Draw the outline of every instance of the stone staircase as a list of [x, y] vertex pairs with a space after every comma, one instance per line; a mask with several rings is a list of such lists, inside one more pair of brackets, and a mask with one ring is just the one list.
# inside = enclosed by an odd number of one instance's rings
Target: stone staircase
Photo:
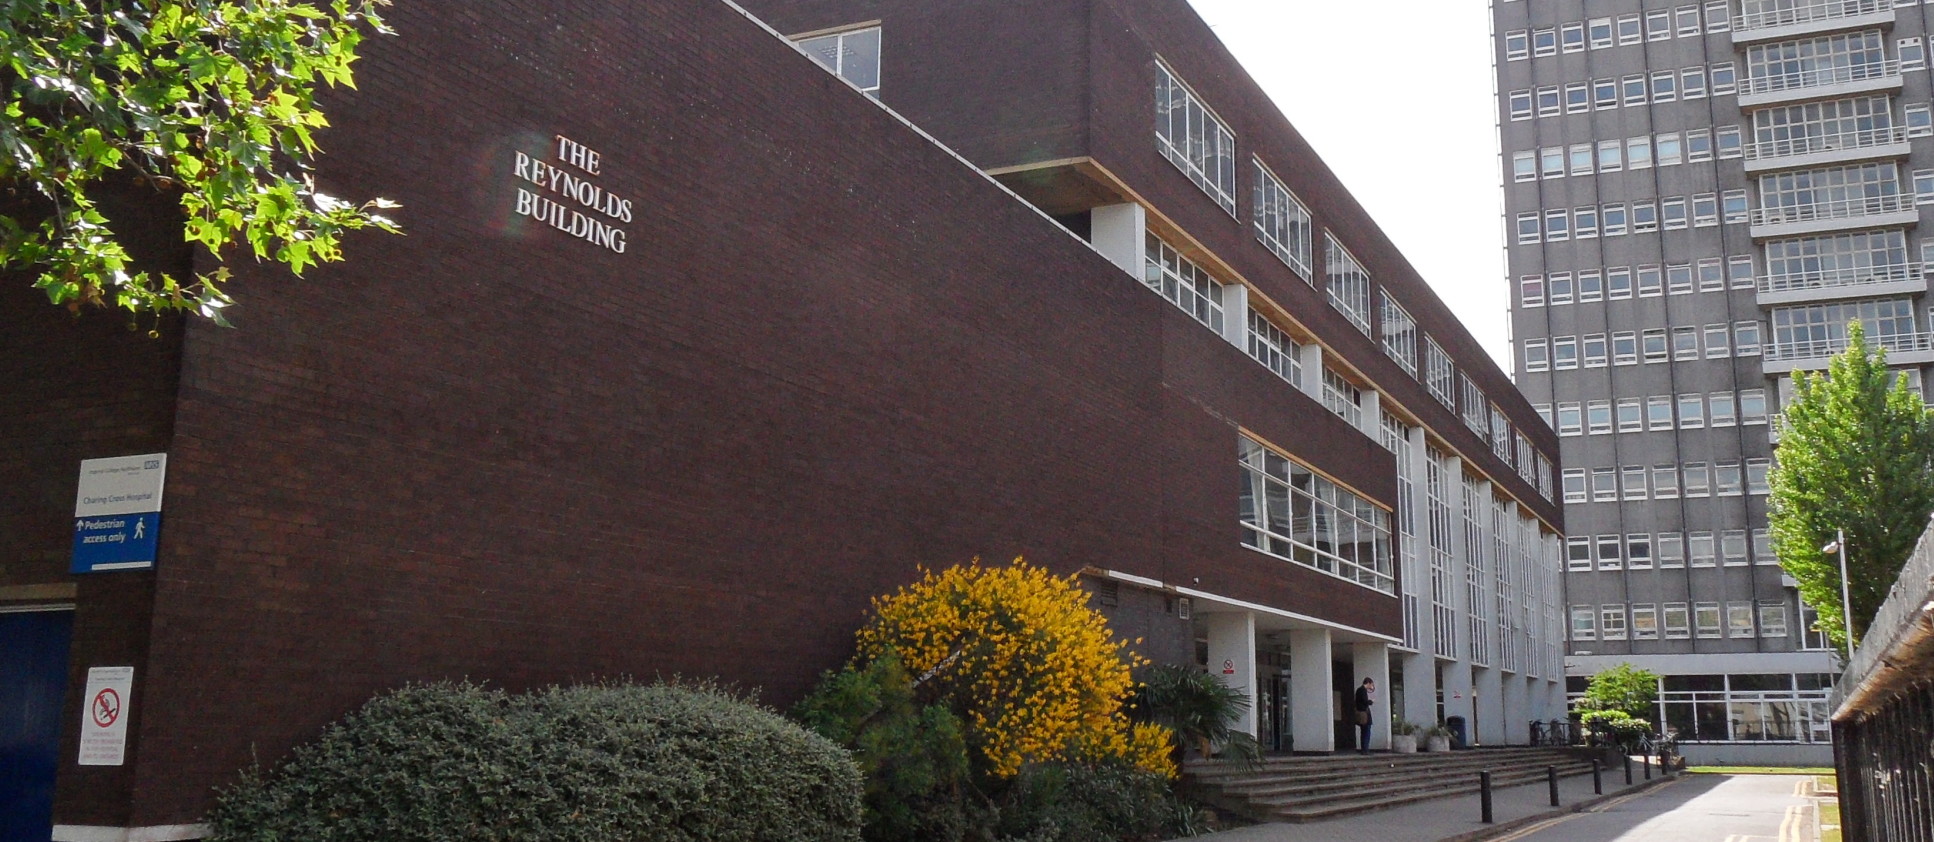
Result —
[[1211, 805], [1260, 821], [1311, 822], [1439, 798], [1477, 793], [1480, 771], [1491, 771], [1494, 789], [1542, 782], [1548, 766], [1556, 766], [1561, 777], [1590, 774], [1590, 755], [1579, 749], [1510, 747], [1437, 753], [1312, 756], [1273, 756], [1254, 766], [1224, 761], [1192, 762], [1184, 769], [1184, 786], [1190, 794]]

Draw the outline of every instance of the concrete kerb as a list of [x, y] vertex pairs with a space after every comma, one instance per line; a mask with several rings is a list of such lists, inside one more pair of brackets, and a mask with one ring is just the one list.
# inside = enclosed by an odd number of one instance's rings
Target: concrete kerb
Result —
[[1575, 803], [1571, 805], [1517, 818], [1497, 825], [1443, 838], [1438, 842], [1477, 842], [1499, 838], [1551, 820], [1582, 812], [1592, 812], [1636, 797], [1648, 791], [1676, 781], [1683, 780], [1683, 776], [1671, 777], [1661, 777], [1648, 781], [1642, 781], [1620, 791]]

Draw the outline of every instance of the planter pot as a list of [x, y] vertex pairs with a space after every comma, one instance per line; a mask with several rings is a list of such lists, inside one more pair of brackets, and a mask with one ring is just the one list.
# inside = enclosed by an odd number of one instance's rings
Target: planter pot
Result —
[[1450, 738], [1446, 736], [1432, 736], [1427, 739], [1426, 750], [1432, 752], [1450, 752]]
[[1392, 735], [1391, 740], [1391, 748], [1393, 752], [1403, 754], [1418, 752], [1418, 744], [1416, 735]]

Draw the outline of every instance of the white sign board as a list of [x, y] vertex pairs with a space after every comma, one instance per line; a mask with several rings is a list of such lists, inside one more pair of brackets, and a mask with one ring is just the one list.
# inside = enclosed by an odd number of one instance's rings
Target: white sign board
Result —
[[80, 467], [75, 517], [93, 517], [158, 512], [162, 510], [162, 497], [166, 468], [166, 453], [82, 460]]
[[70, 572], [77, 574], [153, 568], [156, 559], [167, 454], [159, 453], [81, 461], [75, 511], [75, 531]]
[[78, 764], [85, 766], [120, 766], [124, 764], [127, 725], [134, 667], [95, 667], [89, 669], [84, 693]]

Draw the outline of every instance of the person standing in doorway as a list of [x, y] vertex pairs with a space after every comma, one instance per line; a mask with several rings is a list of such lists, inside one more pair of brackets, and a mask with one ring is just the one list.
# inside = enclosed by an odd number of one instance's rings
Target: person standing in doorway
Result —
[[1354, 705], [1355, 711], [1355, 722], [1358, 732], [1358, 754], [1368, 753], [1370, 745], [1371, 725], [1371, 710], [1374, 704], [1375, 682], [1370, 678], [1365, 678], [1355, 693]]

